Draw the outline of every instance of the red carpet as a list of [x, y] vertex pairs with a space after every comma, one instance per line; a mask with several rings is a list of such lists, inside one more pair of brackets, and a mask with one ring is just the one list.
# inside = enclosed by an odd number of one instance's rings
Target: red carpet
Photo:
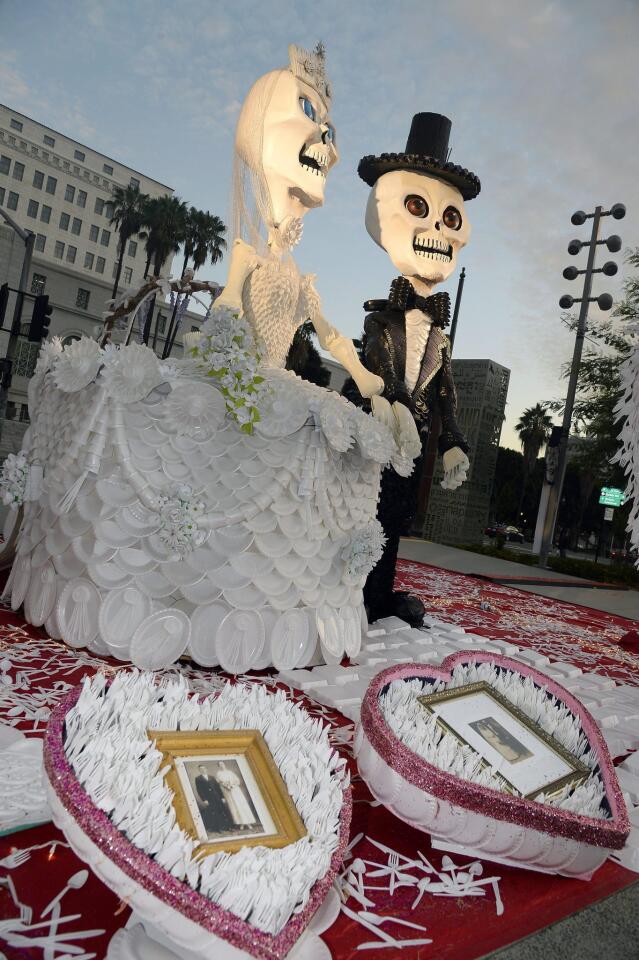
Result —
[[[554, 601], [419, 564], [403, 562], [400, 574], [401, 585], [420, 593], [435, 616], [489, 637], [509, 639], [520, 644], [561, 653], [561, 658], [632, 684], [639, 683], [638, 659], [617, 646], [620, 636], [638, 625], [621, 618]], [[637, 876], [608, 861], [589, 883], [483, 863], [485, 875], [498, 877], [505, 912], [498, 918], [491, 892], [484, 897], [447, 898], [425, 895], [414, 912], [409, 909], [416, 892], [414, 887], [400, 890], [391, 901], [385, 893], [371, 892], [377, 914], [389, 914], [426, 926], [432, 945], [401, 950], [406, 960], [473, 960], [523, 937], [635, 882]], [[84, 652], [75, 652], [25, 626], [19, 614], [0, 609], [0, 721], [15, 724], [30, 735], [40, 735], [50, 708], [83, 677], [101, 669], [124, 669], [120, 664], [103, 661]], [[0, 860], [14, 850], [48, 843], [20, 867], [0, 873], [13, 879], [19, 899], [33, 907], [33, 919], [83, 865], [62, 845], [52, 851], [51, 842], [65, 840], [52, 825], [0, 837]], [[112, 933], [125, 923], [129, 910], [91, 874], [84, 888], [65, 894], [63, 915], [81, 913], [81, 918], [68, 924], [70, 930], [103, 929], [105, 934], [77, 942], [101, 959]], [[406, 826], [381, 807], [373, 806], [367, 789], [355, 775], [352, 836], [362, 833], [414, 858], [420, 849], [438, 869], [443, 856], [430, 848], [429, 837]], [[356, 946], [374, 937], [343, 914], [324, 937], [336, 960], [352, 960], [370, 953], [373, 958], [397, 956], [395, 949], [358, 952]], [[330, 722], [334, 744], [349, 759], [352, 725], [339, 715], [302, 698], [310, 711]], [[190, 677], [194, 687], [204, 692], [214, 690], [220, 679], [216, 672], [176, 667]], [[42, 948], [7, 948], [0, 935], [0, 944], [8, 959], [42, 960]], [[384, 855], [367, 841], [361, 841], [354, 852], [360, 857], [383, 862]], [[15, 916], [17, 912], [5, 887], [0, 885], [0, 918]], [[388, 923], [384, 929], [399, 939], [411, 939], [421, 933]], [[255, 680], [273, 684], [267, 676]], [[481, 602], [488, 603], [490, 610], [481, 610]]]

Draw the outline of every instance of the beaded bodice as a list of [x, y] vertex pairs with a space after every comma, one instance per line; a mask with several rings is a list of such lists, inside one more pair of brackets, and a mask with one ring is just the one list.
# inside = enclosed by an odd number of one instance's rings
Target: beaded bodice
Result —
[[319, 308], [319, 298], [312, 285], [313, 276], [300, 276], [293, 261], [282, 262], [273, 258], [261, 260], [245, 281], [242, 294], [243, 313], [249, 321], [260, 344], [263, 362], [267, 365], [281, 368], [285, 366], [287, 355], [297, 328], [308, 319], [312, 319]]

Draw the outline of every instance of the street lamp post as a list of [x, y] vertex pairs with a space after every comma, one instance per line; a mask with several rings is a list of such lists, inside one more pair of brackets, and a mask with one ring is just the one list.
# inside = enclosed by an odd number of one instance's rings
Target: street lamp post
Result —
[[579, 210], [572, 215], [571, 222], [575, 225], [583, 225], [588, 218], [593, 220], [590, 242], [572, 240], [567, 251], [572, 255], [578, 254], [584, 246], [588, 248], [587, 264], [585, 270], [579, 270], [575, 267], [567, 267], [563, 272], [564, 279], [573, 280], [583, 273], [584, 281], [582, 296], [579, 300], [569, 295], [562, 296], [558, 304], [564, 309], [569, 309], [577, 302], [581, 303], [578, 321], [569, 382], [562, 424], [556, 477], [549, 493], [539, 556], [539, 566], [546, 567], [552, 543], [566, 470], [568, 443], [588, 315], [589, 303], [596, 301], [601, 310], [610, 310], [613, 301], [610, 294], [605, 293], [591, 298], [593, 274], [600, 272], [609, 277], [617, 273], [617, 265], [611, 261], [606, 262], [602, 268], [594, 268], [597, 245], [605, 244], [610, 252], [618, 252], [621, 248], [621, 238], [615, 234], [604, 240], [598, 239], [601, 217], [610, 215], [615, 219], [622, 219], [626, 212], [624, 204], [615, 204], [607, 212], [599, 205], [591, 215]]

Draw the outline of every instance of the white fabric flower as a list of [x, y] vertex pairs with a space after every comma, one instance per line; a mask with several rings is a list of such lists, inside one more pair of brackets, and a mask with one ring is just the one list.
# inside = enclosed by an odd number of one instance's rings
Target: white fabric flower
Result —
[[219, 429], [224, 421], [226, 413], [225, 401], [220, 391], [214, 385], [184, 380], [175, 384], [165, 402], [163, 408], [167, 424], [172, 427], [177, 435], [184, 435], [200, 440], [206, 439], [215, 430]]
[[392, 432], [383, 424], [370, 415], [359, 412], [356, 422], [357, 435], [360, 447], [364, 456], [379, 463], [384, 464], [388, 463], [391, 457], [395, 453], [396, 447]]
[[95, 379], [104, 360], [104, 355], [98, 343], [94, 339], [83, 337], [66, 346], [58, 356], [54, 363], [53, 370], [53, 378], [58, 388], [64, 392], [73, 392], [81, 390]]
[[386, 539], [380, 520], [374, 519], [364, 527], [354, 531], [345, 547], [341, 550], [341, 557], [345, 563], [345, 581], [352, 586], [363, 585], [369, 573], [381, 558]]
[[141, 344], [134, 343], [127, 346], [105, 350], [102, 378], [107, 395], [124, 403], [129, 403], [141, 400], [147, 396], [162, 380], [158, 358], [150, 348]]
[[158, 512], [160, 517], [160, 525], [158, 533], [160, 539], [178, 555], [182, 556], [204, 543], [208, 534], [198, 526], [198, 519], [204, 515], [206, 507], [203, 501], [195, 499], [192, 487], [187, 484], [179, 484], [170, 488], [167, 493], [159, 498]]
[[285, 219], [281, 225], [279, 231], [279, 238], [284, 248], [291, 248], [299, 243], [303, 234], [303, 222], [301, 218], [294, 217], [290, 216]]
[[60, 337], [54, 337], [42, 343], [35, 369], [35, 375], [44, 374], [52, 367], [55, 361], [62, 352], [63, 348]]
[[323, 432], [330, 446], [338, 452], [345, 452], [354, 444], [354, 426], [353, 417], [348, 407], [348, 402], [328, 393], [326, 399], [320, 404], [319, 417]]
[[9, 454], [6, 458], [0, 471], [0, 498], [5, 506], [18, 507], [23, 504], [29, 471], [25, 453], [21, 451], [17, 454]]

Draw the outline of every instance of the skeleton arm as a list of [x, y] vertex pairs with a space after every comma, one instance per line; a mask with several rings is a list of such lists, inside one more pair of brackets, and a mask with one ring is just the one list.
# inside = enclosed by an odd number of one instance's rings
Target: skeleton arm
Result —
[[312, 285], [312, 278], [306, 277], [306, 311], [315, 329], [321, 347], [329, 352], [348, 372], [356, 384], [362, 396], [368, 398], [382, 393], [384, 389], [384, 381], [364, 367], [359, 358], [352, 340], [342, 335], [332, 326], [328, 322], [322, 314], [319, 296]]
[[438, 404], [442, 423], [442, 431], [438, 440], [439, 449], [443, 456], [444, 477], [441, 486], [445, 489], [453, 490], [460, 486], [466, 479], [470, 465], [467, 455], [468, 445], [458, 426], [456, 418], [456, 395], [449, 355], [445, 351], [437, 391]]
[[222, 293], [216, 300], [216, 305], [229, 307], [235, 310], [242, 310], [242, 292], [246, 279], [258, 263], [258, 257], [254, 248], [240, 239], [236, 239], [233, 244], [227, 282]]

